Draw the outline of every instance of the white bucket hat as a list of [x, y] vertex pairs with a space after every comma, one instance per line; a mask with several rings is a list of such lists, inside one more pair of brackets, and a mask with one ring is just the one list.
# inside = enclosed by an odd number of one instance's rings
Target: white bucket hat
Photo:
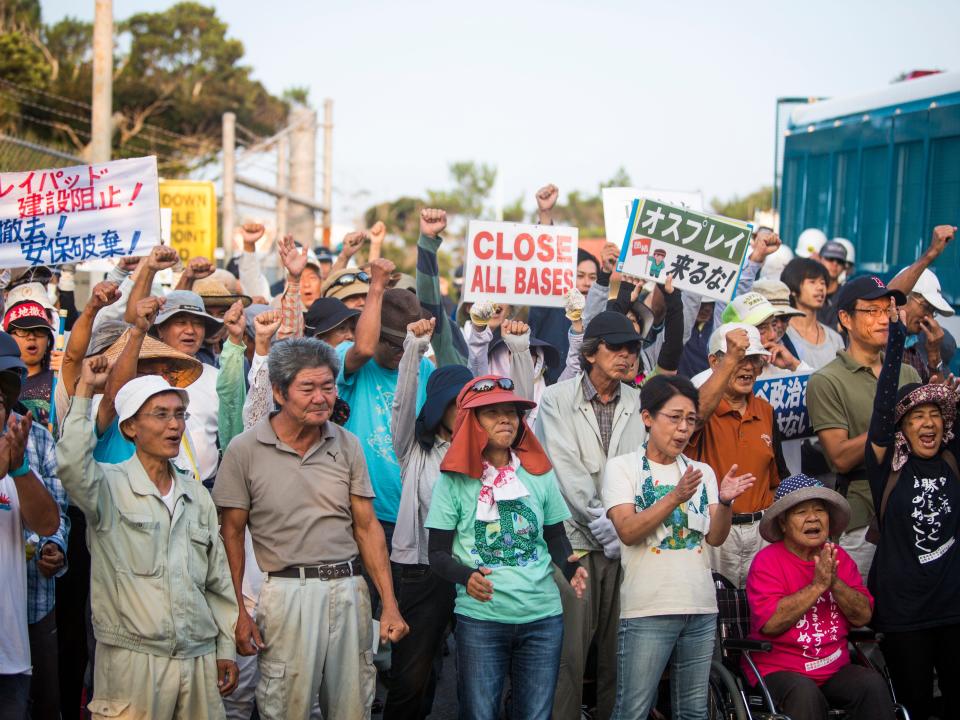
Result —
[[116, 395], [115, 401], [118, 423], [122, 423], [135, 415], [152, 396], [167, 392], [176, 392], [181, 398], [186, 408], [189, 402], [189, 396], [186, 390], [171, 386], [164, 378], [157, 375], [146, 375], [134, 379], [126, 383]]

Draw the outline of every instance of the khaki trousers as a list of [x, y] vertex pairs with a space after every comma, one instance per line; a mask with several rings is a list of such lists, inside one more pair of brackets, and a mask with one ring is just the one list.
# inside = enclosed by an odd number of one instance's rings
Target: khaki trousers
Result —
[[620, 588], [623, 575], [619, 559], [613, 560], [606, 558], [602, 551], [591, 551], [579, 561], [588, 573], [587, 588], [582, 599], [578, 599], [570, 585], [555, 567], [555, 576], [560, 592], [563, 611], [564, 633], [558, 679], [553, 708], [553, 719], [558, 720], [580, 720], [584, 669], [591, 644], [595, 639], [597, 648], [597, 720], [607, 720], [612, 714], [616, 698], [617, 676], [617, 636], [619, 620]]
[[714, 547], [705, 542], [707, 560], [712, 570], [722, 575], [738, 588], [745, 588], [747, 576], [753, 559], [760, 550], [770, 544], [760, 536], [759, 529], [760, 521], [732, 526], [726, 540], [720, 547]]
[[307, 720], [317, 699], [324, 720], [357, 720], [369, 718], [375, 690], [375, 672], [373, 664], [371, 604], [366, 584], [361, 575], [333, 580], [267, 577], [261, 589], [255, 618], [266, 646], [259, 658], [260, 679], [256, 693], [258, 711], [262, 720]]
[[192, 658], [173, 658], [143, 653], [98, 643], [94, 673], [95, 694], [88, 706], [94, 720], [120, 718], [124, 720], [224, 720], [225, 714], [217, 683], [216, 652]]

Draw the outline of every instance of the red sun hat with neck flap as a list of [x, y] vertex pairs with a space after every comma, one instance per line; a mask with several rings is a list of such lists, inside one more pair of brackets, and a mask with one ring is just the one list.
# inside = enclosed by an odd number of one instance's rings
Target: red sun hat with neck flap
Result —
[[[501, 385], [501, 380], [512, 385], [512, 380], [495, 375], [488, 375], [475, 378], [467, 382], [457, 397], [457, 414], [453, 430], [453, 438], [441, 466], [441, 471], [461, 474], [479, 479], [483, 472], [483, 452], [489, 441], [487, 433], [480, 425], [475, 414], [476, 408], [503, 403], [513, 403], [520, 411], [535, 408], [537, 403], [523, 398]], [[517, 436], [512, 446], [522, 466], [532, 475], [541, 475], [551, 470], [552, 466], [544, 450], [522, 416]]]

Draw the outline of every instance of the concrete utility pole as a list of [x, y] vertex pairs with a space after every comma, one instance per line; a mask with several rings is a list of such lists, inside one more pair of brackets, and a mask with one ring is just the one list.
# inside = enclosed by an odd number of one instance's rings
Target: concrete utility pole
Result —
[[332, 201], [332, 141], [333, 119], [333, 100], [328, 98], [324, 100], [324, 123], [323, 128], [324, 132], [323, 181], [323, 204], [327, 210], [323, 213], [323, 245], [329, 248], [331, 243]]
[[[289, 191], [289, 171], [290, 167], [289, 152], [289, 139], [287, 134], [282, 134], [277, 141], [277, 189], [284, 192]], [[283, 237], [287, 232], [287, 216], [289, 203], [286, 197], [278, 196], [276, 200], [276, 235], [278, 239]]]
[[91, 114], [91, 141], [89, 151], [90, 162], [107, 162], [111, 160], [112, 126], [113, 19], [112, 14], [112, 0], [95, 0], [95, 13], [92, 43], [93, 51]]
[[223, 114], [222, 121], [222, 153], [223, 163], [222, 186], [221, 221], [221, 240], [224, 253], [224, 263], [229, 262], [233, 250], [232, 241], [236, 217], [235, 174], [236, 117], [234, 113], [228, 112]]
[[[315, 111], [307, 107], [297, 106], [292, 109], [290, 115], [290, 170], [289, 185], [290, 193], [308, 198], [315, 198], [317, 116]], [[293, 235], [294, 240], [310, 248], [314, 247], [316, 226], [314, 210], [290, 200], [287, 213], [287, 232]]]

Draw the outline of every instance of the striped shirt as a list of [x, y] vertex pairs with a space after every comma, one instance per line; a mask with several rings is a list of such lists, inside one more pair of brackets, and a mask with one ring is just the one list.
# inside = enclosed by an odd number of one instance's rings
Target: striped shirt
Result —
[[595, 414], [599, 428], [604, 452], [605, 455], [609, 453], [609, 445], [615, 414], [620, 398], [620, 383], [616, 383], [616, 390], [613, 398], [608, 402], [604, 403], [598, 392], [589, 379], [589, 374], [584, 372], [582, 381], [584, 397], [590, 402]]

